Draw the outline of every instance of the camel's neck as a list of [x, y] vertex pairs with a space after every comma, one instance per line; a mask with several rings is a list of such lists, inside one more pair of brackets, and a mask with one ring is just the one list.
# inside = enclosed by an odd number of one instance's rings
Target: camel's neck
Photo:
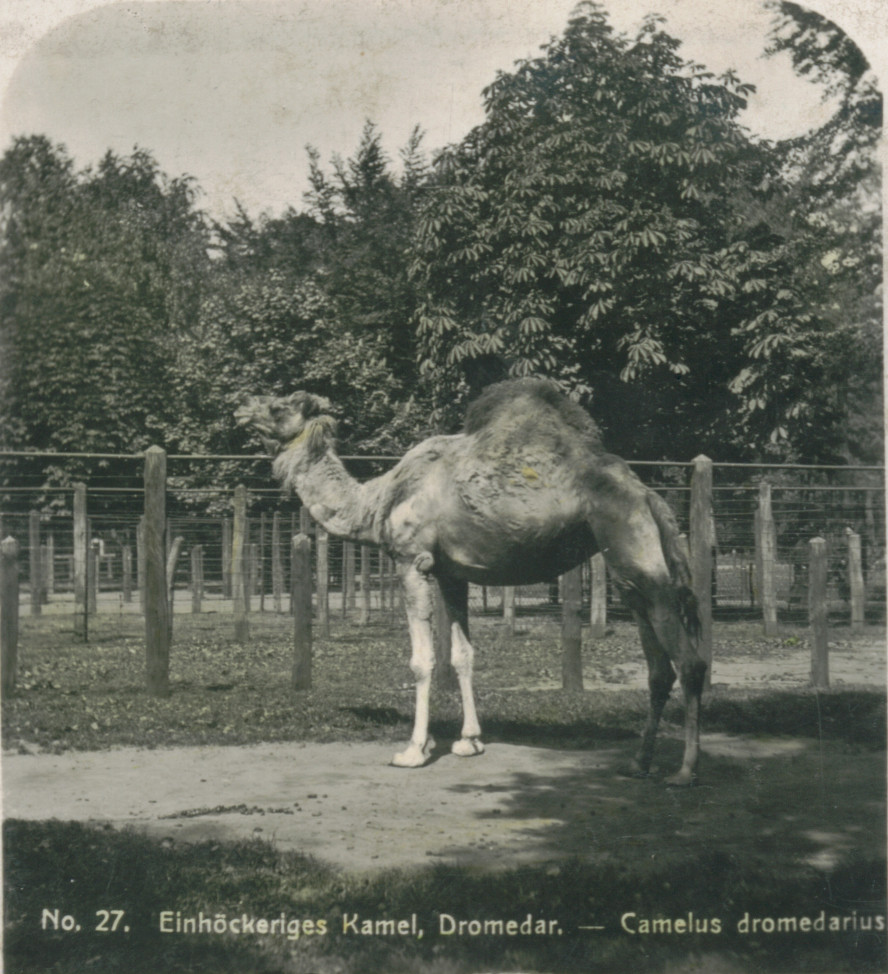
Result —
[[297, 441], [280, 454], [274, 463], [274, 473], [284, 484], [296, 490], [314, 520], [330, 533], [339, 537], [365, 542], [378, 542], [373, 530], [373, 520], [364, 507], [362, 486], [349, 474], [329, 443], [320, 451]]

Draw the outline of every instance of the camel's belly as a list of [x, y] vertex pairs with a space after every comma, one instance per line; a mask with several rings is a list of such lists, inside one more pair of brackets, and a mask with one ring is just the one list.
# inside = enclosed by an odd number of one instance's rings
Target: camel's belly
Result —
[[437, 556], [442, 568], [451, 574], [476, 584], [495, 585], [523, 585], [549, 581], [574, 567], [597, 551], [594, 539], [589, 532], [582, 528], [554, 536], [526, 536], [521, 540], [479, 532], [471, 539], [450, 539], [451, 543], [443, 545]]
[[530, 584], [550, 580], [573, 567], [596, 550], [580, 495], [569, 488], [556, 488], [553, 475], [540, 464], [515, 463], [515, 469], [505, 477], [501, 471], [477, 470], [470, 476], [459, 471], [451, 482], [454, 492], [444, 502], [436, 517], [439, 556], [452, 574], [478, 584], [503, 585]]

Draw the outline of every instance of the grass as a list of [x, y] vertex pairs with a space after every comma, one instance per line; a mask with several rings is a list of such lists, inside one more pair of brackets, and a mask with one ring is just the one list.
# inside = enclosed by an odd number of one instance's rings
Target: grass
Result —
[[[522, 868], [494, 875], [441, 865], [419, 872], [391, 872], [369, 878], [344, 875], [295, 853], [282, 853], [261, 842], [201, 843], [186, 849], [168, 847], [131, 832], [102, 831], [76, 824], [14, 822], [6, 825], [7, 974], [72, 974], [85, 971], [254, 972], [258, 974], [394, 974], [419, 971], [440, 974], [483, 970], [572, 972], [747, 971], [876, 972], [884, 969], [884, 938], [853, 931], [819, 936], [747, 936], [725, 918], [721, 932], [687, 936], [629, 936], [620, 930], [616, 903], [640, 917], [662, 916], [665, 894], [673, 916], [737, 916], [736, 902], [754, 917], [798, 916], [801, 902], [811, 917], [884, 911], [884, 863], [852, 861], [826, 873], [789, 864], [769, 850], [738, 856], [708, 848], [690, 860], [665, 852], [660, 860], [595, 865], [570, 862], [556, 868]], [[162, 910], [183, 916], [278, 918], [326, 921], [326, 934], [287, 939], [286, 935], [166, 934], [159, 929]], [[569, 936], [446, 938], [436, 934], [442, 902], [454, 917], [554, 917]], [[343, 913], [369, 917], [417, 918], [425, 937], [365, 937], [343, 934]], [[84, 928], [80, 933], [36, 932], [45, 906], [74, 915]], [[123, 910], [128, 933], [95, 931], [97, 912], [108, 908]], [[593, 917], [607, 926], [606, 932], [585, 935], [576, 929]]]
[[[408, 736], [413, 710], [413, 689], [405, 627], [335, 625], [329, 637], [315, 639], [313, 688], [297, 693], [290, 688], [291, 649], [288, 621], [271, 615], [253, 616], [249, 645], [235, 643], [230, 620], [223, 616], [180, 616], [170, 658], [170, 696], [157, 699], [146, 694], [143, 635], [138, 617], [99, 617], [92, 624], [89, 644], [75, 642], [66, 617], [22, 618], [18, 692], [3, 707], [3, 747], [15, 750], [94, 750], [117, 746], [237, 745], [281, 741], [399, 741]], [[479, 628], [475, 686], [486, 739], [578, 747], [592, 739], [615, 739], [637, 736], [648, 704], [644, 690], [591, 690], [579, 695], [566, 695], [557, 688], [560, 671], [557, 630], [551, 623], [527, 624], [513, 637], [501, 627], [483, 622]], [[716, 689], [706, 700], [705, 729], [753, 733], [767, 725], [770, 733], [823, 735], [883, 745], [884, 695], [879, 688], [836, 688], [829, 692]], [[621, 664], [639, 659], [638, 637], [633, 626], [618, 622], [604, 639], [585, 644], [583, 665], [588, 681], [625, 682]], [[754, 624], [731, 624], [716, 646], [717, 656], [776, 657], [804, 636], [804, 630], [789, 630], [767, 640]], [[459, 720], [459, 694], [440, 680], [433, 690], [433, 733], [444, 739], [455, 734]], [[680, 720], [680, 703], [670, 703], [665, 720]]]
[[[745, 935], [736, 929], [736, 916], [848, 916], [885, 913], [884, 799], [885, 696], [883, 687], [842, 687], [829, 691], [715, 689], [705, 704], [705, 730], [768, 737], [781, 734], [819, 738], [837, 799], [800, 822], [797, 836], [792, 824], [819, 786], [791, 767], [766, 769], [722, 759], [707, 762], [708, 789], [654, 793], [630, 812], [604, 804], [590, 823], [565, 823], [565, 829], [597, 828], [612, 844], [600, 861], [551, 863], [495, 872], [440, 865], [368, 875], [350, 874], [258, 841], [177, 845], [130, 831], [53, 821], [4, 823], [6, 969], [9, 974], [169, 971], [273, 974], [469, 974], [482, 971], [593, 972], [874, 972], [886, 970], [885, 935], [848, 930], [828, 935]], [[96, 750], [118, 746], [238, 745], [268, 741], [401, 741], [408, 735], [414, 700], [404, 628], [334, 626], [330, 637], [316, 639], [313, 689], [295, 694], [290, 688], [288, 620], [254, 615], [249, 646], [235, 645], [227, 618], [177, 616], [169, 696], [160, 700], [145, 693], [141, 629], [137, 618], [96, 619], [88, 646], [74, 642], [65, 618], [23, 619], [19, 691], [3, 708], [3, 746], [19, 750]], [[646, 710], [646, 693], [625, 687], [568, 695], [555, 688], [560, 671], [556, 626], [522, 622], [522, 630], [512, 638], [496, 625], [481, 624], [476, 684], [486, 740], [568, 748], [636, 738]], [[160, 912], [327, 921], [325, 936], [165, 934], [160, 931]], [[530, 938], [435, 936], [440, 910], [462, 918], [554, 916], [568, 935]], [[756, 625], [734, 624], [716, 630], [717, 655], [772, 658], [805, 640], [803, 629], [765, 640]], [[621, 666], [640, 654], [634, 628], [618, 623], [606, 638], [583, 650], [586, 676], [623, 681]], [[629, 910], [639, 917], [694, 914], [726, 918], [720, 934], [632, 936], [619, 929], [619, 913]], [[342, 912], [377, 918], [417, 916], [426, 937], [359, 937], [342, 934]], [[825, 829], [840, 834], [846, 851], [825, 869], [805, 862], [818, 841], [803, 833], [822, 816]], [[435, 734], [444, 741], [459, 727], [456, 691], [439, 685], [434, 689]], [[78, 934], [39, 929], [44, 908], [76, 916], [83, 928]], [[95, 931], [97, 910], [124, 910], [129, 933]], [[577, 929], [594, 917], [607, 928], [594, 934]], [[680, 722], [680, 707], [672, 703], [665, 720]], [[687, 836], [673, 830], [675, 821], [686, 821]]]

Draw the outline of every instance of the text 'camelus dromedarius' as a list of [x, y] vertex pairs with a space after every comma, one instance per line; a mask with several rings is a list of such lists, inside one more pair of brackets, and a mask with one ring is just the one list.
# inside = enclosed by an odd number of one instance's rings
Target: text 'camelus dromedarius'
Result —
[[636, 761], [639, 772], [649, 771], [658, 723], [678, 670], [686, 705], [684, 758], [670, 784], [691, 784], [698, 754], [700, 701], [706, 665], [696, 653], [697, 617], [687, 558], [671, 510], [657, 494], [646, 488], [621, 459], [604, 451], [597, 428], [586, 412], [540, 380], [515, 380], [488, 387], [469, 408], [463, 434], [434, 436], [410, 450], [392, 470], [364, 484], [353, 480], [336, 454], [329, 401], [301, 390], [285, 398], [257, 397], [236, 412], [238, 423], [255, 427], [276, 456], [273, 474], [297, 492], [315, 520], [334, 536], [379, 545], [394, 559], [404, 591], [416, 685], [415, 723], [409, 745], [392, 760], [397, 766], [414, 767], [427, 763], [433, 744], [428, 735], [430, 681], [435, 660], [432, 631], [433, 601], [432, 576], [439, 582], [451, 630], [451, 658], [460, 686], [464, 719], [460, 739], [453, 744], [453, 753], [466, 757], [483, 752], [472, 687], [473, 649], [468, 637], [468, 582], [498, 586], [530, 584], [551, 580], [600, 550], [636, 618], [649, 671], [650, 709]]

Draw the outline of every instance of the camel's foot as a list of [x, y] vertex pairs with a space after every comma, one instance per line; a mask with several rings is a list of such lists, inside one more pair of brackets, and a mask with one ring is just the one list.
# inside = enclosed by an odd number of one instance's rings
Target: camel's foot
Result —
[[426, 764], [431, 757], [431, 753], [435, 746], [435, 742], [430, 736], [426, 741], [424, 745], [421, 745], [411, 742], [406, 749], [394, 755], [391, 764], [397, 767], [420, 767]]
[[477, 756], [483, 753], [485, 749], [483, 744], [478, 737], [472, 737], [470, 738], [462, 738], [453, 742], [451, 750], [454, 755], [465, 757]]
[[694, 774], [689, 768], [683, 767], [675, 774], [669, 777], [665, 780], [666, 785], [673, 787], [688, 787], [693, 785], [695, 778]]

